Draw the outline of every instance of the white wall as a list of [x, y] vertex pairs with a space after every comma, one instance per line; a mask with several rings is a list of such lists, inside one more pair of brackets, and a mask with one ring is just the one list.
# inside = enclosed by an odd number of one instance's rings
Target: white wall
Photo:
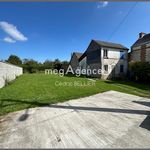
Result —
[[[116, 78], [118, 76], [119, 78], [120, 74], [120, 65], [123, 65], [124, 67], [124, 72], [122, 73], [126, 74], [127, 72], [128, 67], [128, 63], [127, 58], [128, 54], [127, 50], [114, 49], [110, 48], [102, 48], [101, 53], [101, 54], [102, 70], [104, 70], [104, 65], [108, 65], [108, 72], [111, 73], [114, 68], [113, 67], [114, 65], [115, 69], [114, 71], [115, 73]], [[104, 59], [103, 57], [104, 49], [107, 49], [108, 51], [108, 59]], [[120, 59], [120, 51], [124, 51], [124, 59]], [[103, 75], [105, 76], [101, 78], [108, 79], [106, 78], [110, 75], [108, 74], [109, 75]]]
[[108, 58], [111, 59], [120, 59], [120, 51], [124, 51], [125, 53], [125, 59], [127, 59], [127, 53], [128, 55], [127, 50], [118, 49], [106, 48], [102, 48], [101, 55], [102, 60], [103, 58], [104, 49], [107, 49], [108, 51]]
[[[102, 79], [106, 79], [111, 78], [112, 72], [112, 70], [114, 74], [115, 72], [115, 77], [120, 77], [126, 75], [128, 67], [128, 51], [126, 50], [121, 49], [105, 48], [101, 48], [101, 61], [98, 63], [94, 63], [90, 64], [90, 68], [91, 70], [96, 69], [102, 69], [101, 79], [102, 77]], [[87, 67], [87, 59], [86, 57], [79, 62], [79, 66], [83, 69], [86, 69], [89, 65]], [[106, 59], [103, 58], [104, 49], [107, 49], [108, 51], [108, 58]], [[104, 69], [104, 65], [108, 65], [108, 73], [110, 74], [107, 74], [107, 75], [103, 73]], [[120, 51], [123, 51], [124, 53], [124, 59], [120, 59]], [[124, 72], [122, 73], [120, 73], [120, 66], [123, 65], [124, 67]], [[96, 77], [100, 77], [100, 75], [96, 75]], [[115, 70], [114, 68], [115, 66]]]
[[23, 69], [20, 67], [6, 63], [2, 62], [0, 62], [0, 88], [1, 88], [6, 85], [4, 84], [7, 82], [9, 82], [13, 80], [18, 76], [22, 75], [23, 73]]

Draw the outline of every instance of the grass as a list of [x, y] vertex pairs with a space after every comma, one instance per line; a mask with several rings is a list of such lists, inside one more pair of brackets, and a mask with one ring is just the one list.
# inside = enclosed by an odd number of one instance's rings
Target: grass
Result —
[[[87, 86], [87, 82], [89, 82], [90, 81], [86, 78], [68, 77], [60, 77], [56, 75], [33, 74], [32, 74], [24, 74], [18, 78], [13, 82], [0, 90], [0, 115], [3, 115], [8, 113], [11, 112], [20, 110], [33, 107], [42, 106], [54, 103], [61, 102], [71, 99], [80, 98], [78, 97], [83, 97], [106, 91], [113, 90], [122, 92], [136, 95], [150, 98], [150, 85], [148, 84], [141, 84], [133, 82], [125, 81], [112, 81], [96, 80], [95, 85], [91, 86]], [[83, 86], [70, 86], [72, 85], [64, 86], [55, 86], [55, 81], [58, 85], [59, 82], [66, 84], [73, 83], [75, 82]]]

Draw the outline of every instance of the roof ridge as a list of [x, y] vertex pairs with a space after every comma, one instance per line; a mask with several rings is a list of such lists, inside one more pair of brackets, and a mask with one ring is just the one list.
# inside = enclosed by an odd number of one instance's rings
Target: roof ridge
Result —
[[[98, 40], [92, 40], [101, 46], [115, 47], [117, 48], [128, 49], [128, 48], [123, 45], [119, 43], [110, 42]], [[107, 44], [108, 44], [108, 45], [107, 46]]]
[[141, 44], [148, 43], [150, 42], [150, 33], [145, 34], [142, 38], [138, 38], [131, 47], [131, 48], [135, 46], [140, 46]]
[[122, 45], [123, 44], [113, 42], [107, 41], [97, 40], [93, 40], [96, 41], [109, 43]]
[[75, 51], [77, 52], [73, 51], [72, 53], [81, 53], [83, 52], [79, 52]]

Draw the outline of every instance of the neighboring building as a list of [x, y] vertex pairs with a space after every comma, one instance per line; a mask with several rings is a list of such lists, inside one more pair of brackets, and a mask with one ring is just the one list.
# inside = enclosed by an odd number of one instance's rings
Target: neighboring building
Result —
[[148, 34], [141, 32], [140, 34], [139, 32], [139, 37], [137, 41], [131, 46], [130, 61], [141, 61], [145, 62], [146, 61], [150, 61], [150, 33]]
[[104, 74], [103, 71], [101, 75], [97, 74], [96, 75], [92, 74], [91, 76], [103, 78], [101, 79], [109, 79], [119, 77], [126, 75], [128, 66], [128, 62], [127, 58], [128, 54], [128, 48], [124, 47], [123, 45], [114, 43], [106, 42], [102, 41], [92, 40], [87, 49], [79, 59], [79, 66], [82, 68], [86, 69], [88, 68], [92, 70], [95, 69], [100, 69], [106, 72]]
[[18, 76], [22, 75], [23, 74], [23, 70], [22, 68], [5, 62], [1, 62], [0, 60], [0, 88], [1, 88], [7, 84], [7, 82], [9, 82], [13, 80]]
[[72, 66], [73, 70], [74, 70], [78, 69], [76, 68], [79, 67], [79, 59], [82, 55], [82, 53], [77, 52], [73, 52], [71, 56], [71, 59], [69, 64]]

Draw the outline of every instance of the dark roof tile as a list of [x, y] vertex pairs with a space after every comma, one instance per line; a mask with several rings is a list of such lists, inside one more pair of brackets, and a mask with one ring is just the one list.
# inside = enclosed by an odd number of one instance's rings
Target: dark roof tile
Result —
[[83, 53], [76, 52], [72, 53], [76, 55], [78, 59], [82, 56]]
[[145, 43], [150, 42], [150, 33], [145, 35], [144, 36], [136, 41], [132, 46], [132, 47], [141, 45]]
[[123, 49], [128, 50], [128, 48], [120, 44], [109, 42], [96, 40], [92, 40], [94, 41], [101, 46], [113, 48]]

